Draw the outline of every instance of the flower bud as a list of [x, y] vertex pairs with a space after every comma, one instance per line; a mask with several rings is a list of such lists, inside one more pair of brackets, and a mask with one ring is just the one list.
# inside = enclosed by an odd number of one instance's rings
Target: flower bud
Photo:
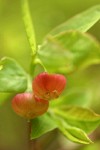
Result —
[[30, 93], [20, 93], [22, 94], [18, 94], [13, 98], [12, 103], [12, 107], [15, 112], [19, 115], [26, 118], [31, 119], [39, 116], [43, 114], [47, 111], [49, 105], [48, 101], [38, 98], [32, 94]]
[[47, 100], [49, 100], [53, 99], [58, 98], [60, 94], [61, 94], [65, 87], [66, 83], [66, 79], [63, 75], [57, 74], [49, 74], [45, 72], [43, 73], [42, 73], [37, 76], [36, 77], [33, 81], [32, 85], [34, 93], [37, 97]]

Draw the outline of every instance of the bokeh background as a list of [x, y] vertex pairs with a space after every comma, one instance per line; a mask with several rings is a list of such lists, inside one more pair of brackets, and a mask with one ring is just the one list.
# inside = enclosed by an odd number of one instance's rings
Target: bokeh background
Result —
[[[7, 56], [15, 58], [26, 71], [29, 72], [29, 68], [31, 55], [31, 51], [29, 45], [26, 35], [24, 26], [22, 18], [21, 7], [21, 0], [0, 0], [0, 58]], [[37, 44], [41, 44], [44, 38], [48, 32], [61, 23], [67, 20], [74, 15], [83, 11], [86, 9], [95, 5], [100, 4], [100, 0], [83, 0], [85, 1], [77, 0], [29, 0], [30, 9], [32, 17], [32, 21], [34, 22]], [[1, 104], [4, 95], [0, 93], [0, 146], [0, 150], [28, 150], [28, 136], [27, 121], [22, 118], [18, 116], [12, 111], [11, 104], [11, 97]], [[100, 129], [98, 128], [91, 136], [94, 140], [96, 144], [88, 145], [88, 146], [76, 144], [69, 141], [65, 138], [56, 130], [43, 136], [37, 141], [38, 149], [41, 150], [100, 150]], [[89, 106], [95, 110], [95, 112], [100, 113], [100, 76], [100, 65], [96, 65], [88, 68], [82, 76], [87, 77], [86, 83], [91, 76], [91, 80], [89, 80], [88, 85], [91, 86], [94, 93], [94, 100], [89, 103]], [[88, 32], [95, 36], [100, 42], [100, 22], [97, 22]], [[75, 79], [79, 79], [80, 74], [77, 75], [79, 76], [75, 76]], [[80, 77], [79, 83], [83, 84]]]

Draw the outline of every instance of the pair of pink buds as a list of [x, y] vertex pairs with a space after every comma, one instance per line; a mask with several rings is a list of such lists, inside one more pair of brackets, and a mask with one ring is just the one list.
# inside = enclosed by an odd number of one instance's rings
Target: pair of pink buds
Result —
[[33, 93], [24, 93], [18, 94], [13, 98], [12, 102], [12, 106], [15, 112], [19, 115], [26, 118], [31, 119], [39, 116], [43, 114], [47, 111], [49, 106], [49, 102], [50, 100], [58, 98], [60, 94], [61, 94], [65, 87], [66, 83], [66, 79], [63, 75], [57, 74], [49, 74], [45, 72], [44, 72], [35, 77], [35, 78], [32, 83], [32, 85]]

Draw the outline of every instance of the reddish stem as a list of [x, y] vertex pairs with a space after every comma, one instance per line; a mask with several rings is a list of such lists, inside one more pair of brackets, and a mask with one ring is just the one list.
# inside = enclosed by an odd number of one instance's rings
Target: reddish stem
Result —
[[28, 135], [29, 143], [28, 141], [29, 145], [29, 150], [39, 150], [37, 144], [37, 140], [35, 139], [36, 140], [32, 140], [30, 139], [31, 129], [31, 120], [29, 120], [28, 123]]

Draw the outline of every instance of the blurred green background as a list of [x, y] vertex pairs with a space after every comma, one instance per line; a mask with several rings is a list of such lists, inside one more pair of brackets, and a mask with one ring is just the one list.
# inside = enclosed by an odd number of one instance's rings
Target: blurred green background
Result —
[[[0, 58], [7, 56], [11, 57], [16, 59], [27, 72], [29, 72], [29, 68], [31, 55], [31, 51], [29, 45], [26, 35], [21, 12], [21, 0], [12, 1], [14, 0], [0, 0]], [[74, 15], [83, 11], [88, 8], [100, 3], [100, 0], [86, 0], [82, 1], [78, 0], [29, 0], [30, 9], [35, 28], [37, 44], [41, 44], [41, 43], [48, 32], [61, 23], [67, 20]], [[28, 144], [27, 140], [28, 136], [27, 121], [22, 118], [18, 116], [12, 111], [11, 104], [11, 97], [10, 99], [0, 106], [0, 150], [28, 150]], [[99, 145], [100, 139], [100, 131], [98, 128], [92, 136], [95, 142], [96, 143], [89, 146], [80, 145], [72, 143], [68, 141], [57, 131], [45, 135], [39, 139], [38, 145], [42, 143], [42, 147], [37, 149], [44, 150], [99, 150], [100, 144]], [[100, 65], [96, 65], [88, 68], [84, 73], [79, 73], [74, 76], [75, 80], [78, 79], [78, 83], [75, 82], [75, 84], [82, 85], [85, 80], [81, 81], [82, 76], [87, 77], [86, 84], [93, 87], [92, 89], [94, 93], [94, 100], [96, 101], [91, 102], [90, 107], [94, 109], [98, 113], [100, 113], [100, 92], [99, 94], [100, 88], [99, 82], [100, 80]], [[100, 41], [100, 21], [88, 32], [94, 35]], [[91, 80], [87, 81], [89, 80], [91, 74]]]

